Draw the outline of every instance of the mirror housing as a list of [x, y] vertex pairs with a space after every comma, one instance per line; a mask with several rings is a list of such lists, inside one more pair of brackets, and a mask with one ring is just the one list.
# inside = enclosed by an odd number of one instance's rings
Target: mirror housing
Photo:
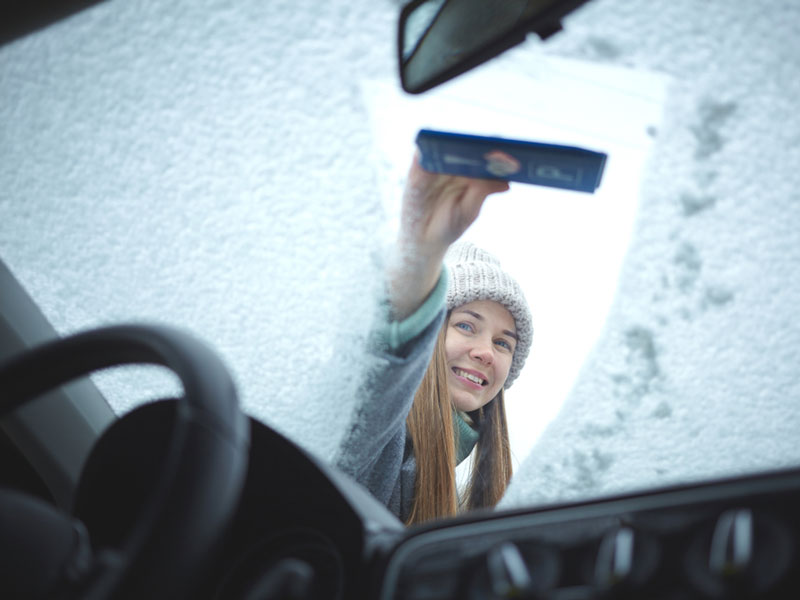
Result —
[[413, 0], [403, 7], [398, 24], [398, 60], [401, 85], [406, 92], [413, 94], [422, 93], [479, 65], [523, 42], [531, 31], [544, 40], [561, 29], [561, 19], [589, 0]]
[[98, 3], [104, 0], [11, 0], [0, 5], [0, 46], [38, 30]]

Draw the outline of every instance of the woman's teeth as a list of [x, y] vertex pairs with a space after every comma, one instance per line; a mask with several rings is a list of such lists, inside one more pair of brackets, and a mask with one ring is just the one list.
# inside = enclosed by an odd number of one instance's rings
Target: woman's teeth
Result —
[[463, 377], [479, 385], [484, 385], [484, 380], [472, 374], [467, 372], [460, 369], [454, 369], [455, 374], [459, 376]]

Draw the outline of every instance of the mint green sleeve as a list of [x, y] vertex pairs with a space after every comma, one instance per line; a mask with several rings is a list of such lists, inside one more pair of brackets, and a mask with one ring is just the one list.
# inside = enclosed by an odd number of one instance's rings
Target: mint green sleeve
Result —
[[423, 332], [427, 326], [433, 322], [445, 305], [448, 282], [448, 275], [447, 268], [442, 264], [442, 271], [436, 286], [423, 303], [416, 311], [402, 321], [390, 321], [385, 329], [385, 341], [390, 351], [396, 351]]

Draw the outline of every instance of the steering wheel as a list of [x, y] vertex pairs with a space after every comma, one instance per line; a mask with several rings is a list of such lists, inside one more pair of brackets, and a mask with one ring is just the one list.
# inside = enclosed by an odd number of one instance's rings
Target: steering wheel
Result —
[[157, 479], [119, 547], [93, 549], [85, 526], [77, 519], [32, 496], [9, 490], [0, 490], [0, 544], [4, 557], [0, 564], [0, 595], [18, 598], [75, 598], [98, 600], [113, 598], [177, 598], [187, 594], [227, 527], [237, 507], [247, 471], [249, 421], [239, 408], [233, 383], [223, 363], [208, 347], [185, 333], [166, 326], [111, 326], [53, 341], [33, 349], [0, 366], [0, 418], [43, 392], [99, 369], [126, 364], [159, 364], [173, 371], [182, 383], [184, 396], [175, 409], [171, 431]]

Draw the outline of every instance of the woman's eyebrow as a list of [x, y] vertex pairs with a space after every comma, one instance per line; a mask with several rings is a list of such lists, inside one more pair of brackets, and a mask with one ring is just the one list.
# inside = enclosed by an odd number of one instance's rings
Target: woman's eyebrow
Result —
[[456, 311], [457, 313], [459, 312], [468, 314], [481, 321], [484, 320], [483, 316], [478, 313], [468, 309], [461, 309]]

